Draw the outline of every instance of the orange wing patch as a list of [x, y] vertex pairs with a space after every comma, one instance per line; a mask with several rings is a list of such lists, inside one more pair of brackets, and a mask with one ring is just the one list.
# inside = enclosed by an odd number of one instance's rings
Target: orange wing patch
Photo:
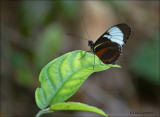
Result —
[[104, 61], [104, 63], [112, 60], [118, 55], [119, 51], [117, 50], [115, 54], [113, 54], [115, 55], [110, 58], [105, 60], [102, 60], [103, 63]]
[[96, 55], [100, 58], [102, 54], [110, 49], [113, 49], [113, 47], [106, 47], [108, 48], [104, 48], [96, 52]]

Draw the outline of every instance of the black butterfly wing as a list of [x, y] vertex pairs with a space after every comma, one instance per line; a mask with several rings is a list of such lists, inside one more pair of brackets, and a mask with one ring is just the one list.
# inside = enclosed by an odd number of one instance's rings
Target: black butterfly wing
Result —
[[107, 41], [103, 43], [102, 44], [96, 47], [95, 48], [95, 53], [103, 63], [108, 64], [114, 64], [118, 59], [121, 53], [121, 47], [116, 43], [111, 41]]
[[113, 64], [117, 61], [120, 56], [122, 49], [122, 48], [127, 41], [129, 37], [131, 32], [131, 28], [126, 24], [118, 24], [114, 26], [107, 30], [104, 34], [100, 36], [96, 42], [94, 44], [94, 51], [95, 53], [103, 63], [108, 64]]
[[110, 41], [118, 43], [119, 45], [123, 47], [123, 46], [127, 41], [129, 37], [131, 32], [131, 28], [126, 24], [122, 23], [123, 24], [118, 24], [114, 26], [109, 29], [102, 35], [101, 35], [95, 43], [95, 45], [98, 45], [106, 41]]

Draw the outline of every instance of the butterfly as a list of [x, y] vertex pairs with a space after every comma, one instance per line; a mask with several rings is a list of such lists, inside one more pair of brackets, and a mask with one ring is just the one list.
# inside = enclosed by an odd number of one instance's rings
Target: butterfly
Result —
[[89, 40], [88, 41], [88, 46], [90, 46], [91, 50], [94, 54], [98, 56], [101, 61], [106, 64], [115, 64], [115, 62], [119, 59], [121, 52], [122, 54], [122, 49], [127, 41], [131, 33], [131, 29], [127, 24], [123, 23], [119, 24], [118, 24], [108, 29], [104, 34], [99, 37], [95, 43], [93, 41]]

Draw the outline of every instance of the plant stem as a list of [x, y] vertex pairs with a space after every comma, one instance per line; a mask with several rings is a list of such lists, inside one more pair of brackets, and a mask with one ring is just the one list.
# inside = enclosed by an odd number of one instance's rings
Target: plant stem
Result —
[[35, 117], [40, 117], [44, 114], [51, 113], [55, 111], [51, 111], [50, 108], [46, 108], [46, 109], [41, 110], [37, 113]]

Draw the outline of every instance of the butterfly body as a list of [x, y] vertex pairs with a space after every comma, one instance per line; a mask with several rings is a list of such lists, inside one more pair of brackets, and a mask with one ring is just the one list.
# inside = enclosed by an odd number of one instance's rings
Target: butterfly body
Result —
[[122, 49], [124, 45], [127, 41], [129, 37], [131, 32], [131, 28], [126, 24], [118, 24], [112, 27], [108, 30], [102, 35], [101, 35], [95, 43], [92, 42], [94, 41], [89, 40], [88, 43], [88, 47], [89, 45], [93, 53], [97, 55], [102, 62], [106, 64], [115, 64], [115, 63], [118, 59], [119, 58], [122, 51]]

